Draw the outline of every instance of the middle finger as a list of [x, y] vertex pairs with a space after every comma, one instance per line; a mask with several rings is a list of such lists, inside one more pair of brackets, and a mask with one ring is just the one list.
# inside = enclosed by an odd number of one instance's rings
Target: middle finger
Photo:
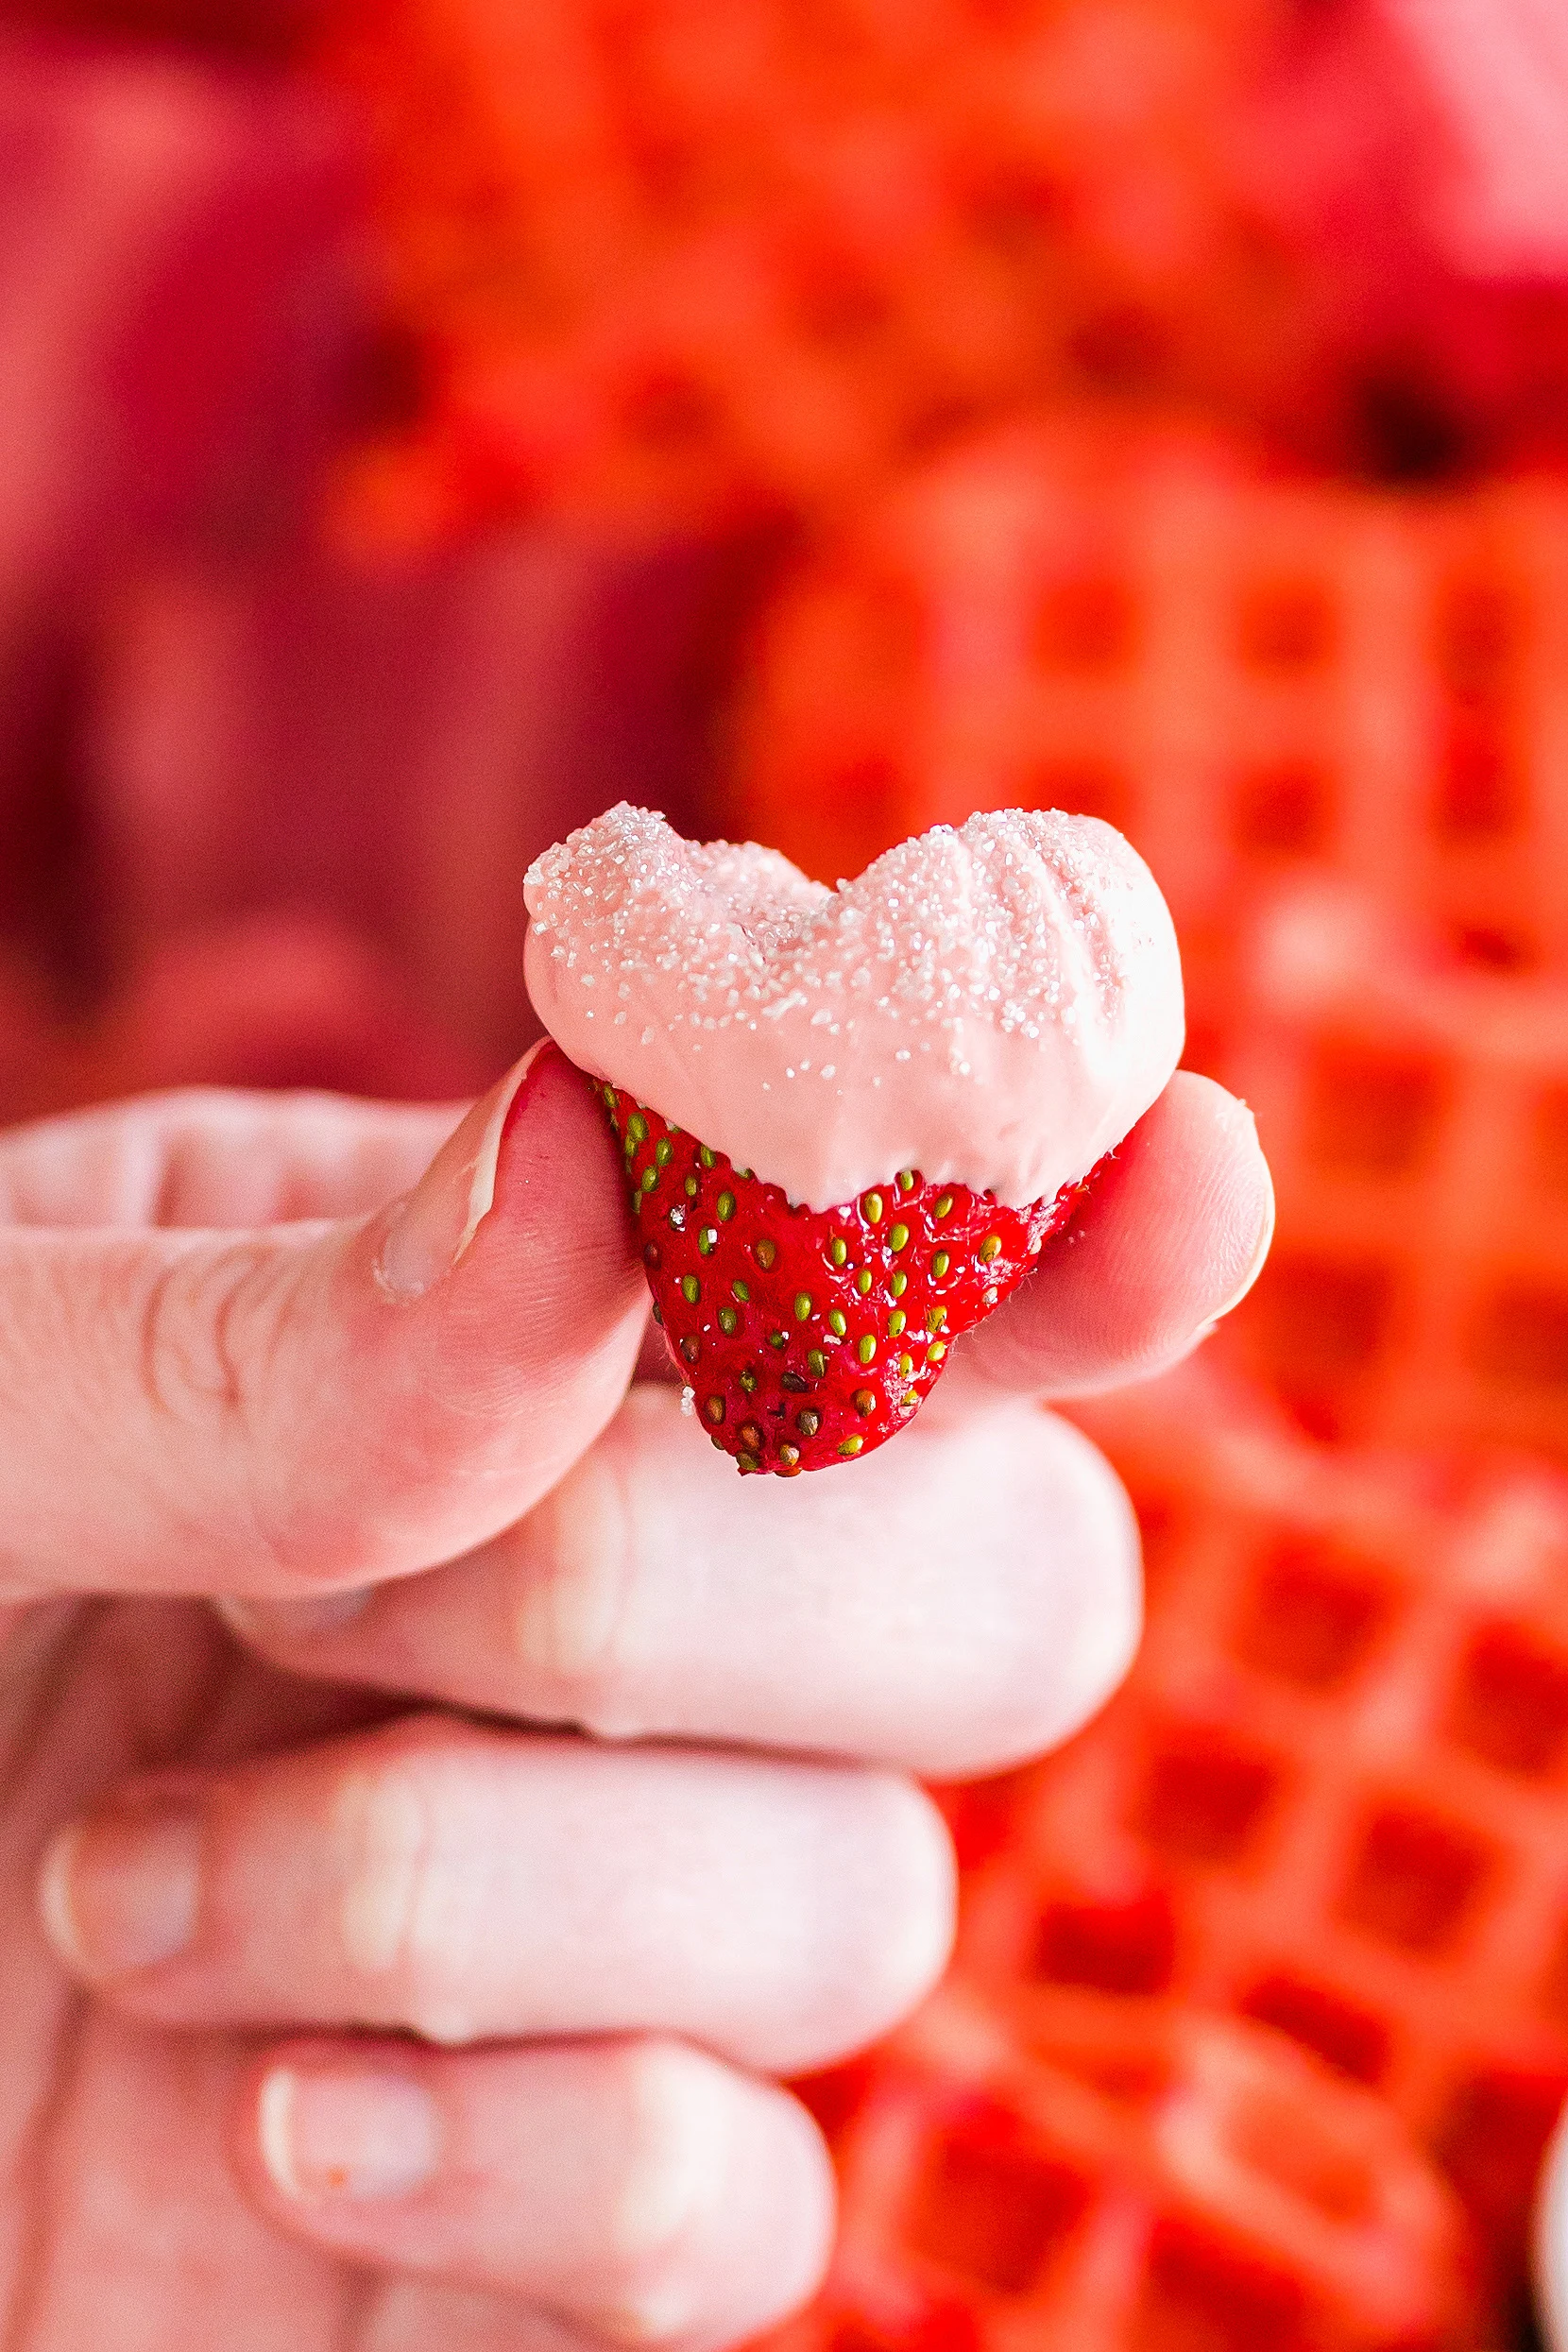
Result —
[[677, 1736], [856, 1754], [940, 1777], [997, 1768], [1064, 1738], [1099, 1705], [1125, 1671], [1138, 1630], [1137, 1540], [1124, 1495], [1099, 1457], [1077, 1432], [1024, 1399], [994, 1403], [984, 1411], [937, 1393], [901, 1440], [837, 1476], [742, 1481], [683, 1424], [676, 1392], [653, 1384], [632, 1390], [613, 1425], [542, 1504], [503, 1535], [443, 1570], [323, 1604], [232, 1611], [239, 1628], [285, 1665], [541, 1722], [574, 1724], [603, 1736]]

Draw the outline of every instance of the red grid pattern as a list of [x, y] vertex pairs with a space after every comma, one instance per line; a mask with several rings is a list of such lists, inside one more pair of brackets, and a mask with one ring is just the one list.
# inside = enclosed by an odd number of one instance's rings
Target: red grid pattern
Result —
[[325, 59], [373, 108], [401, 308], [435, 377], [395, 494], [405, 523], [426, 495], [435, 525], [520, 501], [711, 518], [755, 502], [833, 511], [966, 420], [1063, 392], [1207, 401], [1230, 415], [1306, 402], [1323, 328], [1301, 281], [1322, 272], [1293, 250], [1301, 224], [1274, 218], [1279, 192], [1241, 161], [1238, 127], [1261, 57], [1293, 14], [1280, 0], [1122, 0], [1116, 6], [931, 0], [889, 9], [844, 0], [673, 0], [655, 8], [603, 0], [554, 0], [519, 11], [486, 0], [347, 1], [335, 9]]
[[885, 2054], [839, 2145], [845, 2224], [828, 2287], [810, 2314], [773, 2342], [787, 2352], [1037, 2352], [1046, 2345], [1097, 2352], [1296, 2352], [1331, 2345], [1348, 2352], [1431, 2352], [1477, 2341], [1467, 2232], [1456, 2203], [1381, 2104], [1265, 2031], [1168, 2003], [1079, 1991], [1015, 1989], [991, 2006], [963, 1989], [939, 1996]]
[[1460, 1473], [1435, 1463], [1313, 1449], [1201, 1385], [1179, 1380], [1082, 1415], [1128, 1479], [1145, 1527], [1152, 1574], [1149, 1633], [1131, 1679], [1103, 1716], [1059, 1756], [985, 1795], [957, 1800], [961, 1831], [989, 1822], [991, 1851], [968, 1885], [961, 1964], [985, 1985], [1059, 1981], [1138, 1995], [1166, 1992], [1271, 2024], [1379, 2093], [1448, 2171], [1472, 2207], [1505, 2274], [1519, 2264], [1538, 2155], [1568, 2085], [1568, 1850], [1561, 1834], [1568, 1765], [1568, 1489], [1534, 1466]]
[[1258, 1291], [1227, 1338], [1318, 1433], [1412, 1442], [1508, 1441], [1568, 1458], [1568, 984], [1557, 977], [1500, 976], [1462, 965], [1363, 898], [1311, 888], [1284, 898], [1258, 928], [1239, 1000], [1244, 1008], [1220, 1068], [1255, 1110], [1279, 1192], [1279, 1240]]
[[[1384, 471], [1560, 442], [1565, 321], [1558, 246], [1484, 261], [1530, 279], [1493, 301], [1431, 244], [1422, 84], [1508, 151], [1488, 196], [1529, 195], [1528, 227], [1559, 223], [1561, 141], [1517, 152], [1542, 111], [1539, 52], [1497, 105], [1526, 17], [1506, 0], [1410, 38], [1390, 0], [1307, 11], [1287, 0], [332, 0], [328, 61], [377, 108], [396, 299], [414, 348], [383, 349], [362, 397], [413, 427], [359, 464], [353, 520], [440, 545], [479, 519], [531, 506], [637, 520], [618, 549], [790, 515], [827, 533], [767, 612], [734, 714], [738, 821], [831, 876], [917, 827], [998, 803], [1084, 808], [1122, 825], [1152, 861], [1183, 924], [1202, 1059], [1253, 1100], [1280, 1179], [1281, 1246], [1235, 1340], [1311, 1427], [1349, 1437], [1518, 1440], [1568, 1458], [1568, 488], [1527, 479], [1426, 494], [1282, 480], [1184, 418], [1216, 418], [1354, 466], [1379, 401]], [[1154, 1571], [1150, 1641], [1125, 1694], [1061, 1759], [952, 1803], [970, 1857], [965, 1984], [865, 2069], [842, 2130], [846, 2240], [827, 2299], [790, 2341], [840, 2352], [1395, 2351], [1475, 2343], [1457, 2183], [1511, 2287], [1539, 2147], [1568, 2076], [1568, 1499], [1547, 1474], [1327, 1456], [1202, 1391], [1093, 1414], [1138, 1495]], [[333, 932], [261, 924], [181, 944], [75, 1047], [19, 992], [15, 1033], [56, 1046], [48, 1084], [101, 1093], [203, 1054], [228, 1077], [295, 1069], [300, 1048], [431, 1093], [458, 1083], [388, 970]], [[160, 308], [134, 522], [186, 507], [232, 435], [205, 413], [298, 360], [220, 333], [194, 393]], [[146, 0], [37, 0], [30, 16], [179, 30], [256, 48], [303, 43], [305, 11]], [[179, 310], [251, 329], [253, 235], [213, 296], [180, 261]], [[259, 511], [316, 457], [267, 429], [244, 459]], [[170, 799], [164, 727], [151, 801], [210, 814], [210, 711], [186, 796]], [[349, 189], [335, 146], [314, 165], [305, 247]], [[1248, 162], [1240, 158], [1263, 51], [1288, 26]], [[309, 628], [312, 709], [345, 707]], [[1330, 895], [1277, 901], [1281, 877], [1312, 869]], [[1030, 422], [1044, 403], [1093, 403], [1098, 421]], [[221, 900], [239, 824], [211, 848]], [[139, 306], [104, 347], [141, 352]], [[151, 897], [197, 886], [161, 859]], [[1486, 245], [1485, 202], [1448, 234]]]
[[1424, 497], [1268, 480], [1221, 445], [1188, 435], [1046, 424], [1007, 428], [905, 479], [801, 570], [764, 615], [738, 711], [736, 822], [829, 878], [853, 871], [897, 837], [988, 806], [1060, 806], [1108, 818], [1148, 857], [1176, 912], [1202, 999], [1215, 943], [1290, 868], [1332, 868], [1440, 923], [1462, 955], [1496, 970], [1568, 957], [1568, 493], [1555, 483], [1524, 481]]

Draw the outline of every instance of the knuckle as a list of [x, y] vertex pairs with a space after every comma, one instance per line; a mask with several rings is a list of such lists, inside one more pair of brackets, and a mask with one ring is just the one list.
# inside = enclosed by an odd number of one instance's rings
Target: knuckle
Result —
[[513, 1631], [520, 1661], [542, 1709], [605, 1737], [634, 1737], [642, 1727], [630, 1711], [622, 1647], [634, 1559], [630, 1500], [613, 1447], [601, 1443], [590, 1451], [528, 1517], [518, 1532]]
[[140, 1294], [137, 1372], [143, 1396], [153, 1418], [213, 1450], [211, 1457], [234, 1474], [231, 1498], [237, 1537], [277, 1571], [308, 1577], [319, 1569], [325, 1543], [319, 1510], [269, 1474], [268, 1465], [291, 1450], [298, 1433], [298, 1405], [290, 1405], [280, 1358], [299, 1290], [303, 1261], [259, 1238], [179, 1248], [156, 1270]]
[[734, 2120], [732, 2089], [716, 2063], [669, 2042], [650, 2041], [630, 2045], [613, 2060], [619, 2124], [605, 2224], [605, 2307], [594, 2315], [596, 2327], [618, 2342], [641, 2345], [672, 2344], [689, 2334], [700, 2315], [706, 2271], [715, 2254], [715, 2228], [722, 2215]]
[[342, 1846], [345, 1864], [339, 1905], [339, 1938], [344, 1955], [354, 1973], [378, 1981], [406, 1976], [416, 1943], [421, 1884], [428, 1864], [430, 1831], [428, 1809], [418, 1775], [401, 1764], [383, 1764], [349, 1771], [336, 1793], [334, 1829]]
[[344, 1962], [379, 2017], [403, 2023], [432, 2041], [453, 2043], [471, 2038], [474, 2025], [452, 1993], [465, 1977], [463, 1955], [464, 1907], [447, 1880], [438, 1788], [427, 1758], [436, 1729], [418, 1721], [398, 1728], [378, 1754], [349, 1768], [335, 1792], [332, 1828], [341, 1864], [335, 1935]]
[[158, 1269], [148, 1285], [142, 1304], [140, 1365], [145, 1397], [159, 1413], [183, 1423], [220, 1423], [243, 1414], [246, 1390], [235, 1328], [246, 1292], [255, 1274], [258, 1254], [253, 1247], [236, 1243], [215, 1250], [195, 1248], [172, 1256]]

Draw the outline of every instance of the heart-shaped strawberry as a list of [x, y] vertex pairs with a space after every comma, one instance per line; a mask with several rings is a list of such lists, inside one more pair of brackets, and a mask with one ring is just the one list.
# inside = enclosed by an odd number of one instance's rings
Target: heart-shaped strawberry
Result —
[[1065, 1223], [1082, 1186], [1069, 1185], [1053, 1200], [1017, 1212], [961, 1185], [935, 1185], [911, 1168], [827, 1212], [790, 1204], [784, 1194], [606, 1083], [602, 1094], [623, 1154], [656, 1315], [714, 1444], [735, 1457], [742, 1473], [797, 1474], [869, 1452], [907, 1423], [940, 1374], [952, 1339], [974, 1325], [1016, 1287], [1049, 1235]]
[[794, 1474], [868, 1453], [910, 1419], [938, 1376], [952, 1341], [1007, 1297], [1068, 1215], [1088, 1172], [1150, 1103], [1176, 1065], [1183, 1034], [1179, 965], [1167, 913], [1143, 862], [1105, 826], [1054, 814], [1003, 811], [902, 844], [836, 893], [810, 881], [774, 851], [682, 842], [654, 814], [622, 806], [545, 855], [527, 877], [529, 987], [547, 1027], [597, 1082], [622, 1148], [656, 1313], [710, 1437], [746, 1471]]

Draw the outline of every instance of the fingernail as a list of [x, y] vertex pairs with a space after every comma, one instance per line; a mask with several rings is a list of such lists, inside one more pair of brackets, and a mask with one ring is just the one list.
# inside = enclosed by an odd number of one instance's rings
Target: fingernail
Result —
[[414, 1191], [399, 1207], [383, 1241], [375, 1270], [377, 1283], [388, 1297], [401, 1304], [417, 1300], [457, 1265], [493, 1202], [500, 1149], [507, 1123], [536, 1062], [550, 1040], [540, 1040], [490, 1092], [476, 1102], [443, 1147]]
[[371, 2201], [404, 2195], [435, 2175], [440, 2157], [440, 2120], [435, 2104], [419, 2085], [405, 2075], [369, 2071], [315, 2072], [278, 2068], [264, 2078], [258, 2100], [258, 2139], [264, 2165], [277, 2188], [290, 2199], [310, 2201], [332, 2197]]
[[40, 1907], [45, 1930], [60, 1955], [81, 1973], [95, 1976], [121, 1974], [168, 1960], [190, 1944], [196, 1923], [201, 1870], [201, 1828], [198, 1815], [189, 1806], [176, 1804], [72, 1825], [56, 1837], [44, 1860], [40, 1883]]
[[364, 1586], [307, 1599], [281, 1601], [253, 1601], [230, 1595], [211, 1595], [213, 1609], [233, 1631], [251, 1641], [307, 1639], [331, 1632], [363, 1615], [378, 1588]]

